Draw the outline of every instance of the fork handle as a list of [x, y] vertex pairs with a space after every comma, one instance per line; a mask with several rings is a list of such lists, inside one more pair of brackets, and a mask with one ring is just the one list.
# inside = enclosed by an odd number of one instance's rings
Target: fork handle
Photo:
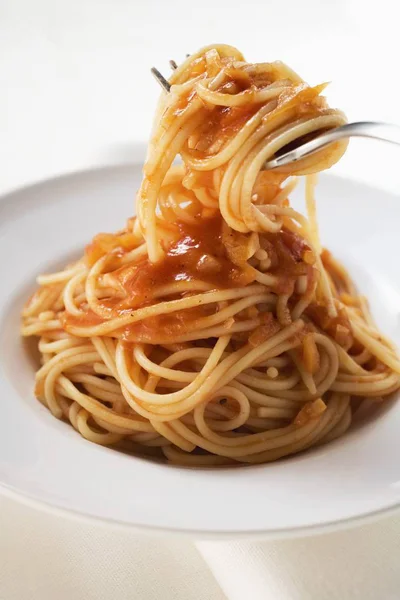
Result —
[[340, 133], [340, 138], [349, 137], [364, 137], [377, 139], [400, 145], [400, 128], [399, 126], [382, 122], [364, 121], [366, 122], [357, 122], [344, 125], [335, 130], [337, 134]]
[[293, 150], [288, 152], [265, 163], [264, 168], [269, 169], [273, 169], [299, 160], [306, 157], [323, 148], [341, 139], [352, 137], [364, 137], [377, 139], [400, 145], [400, 127], [396, 125], [380, 122], [372, 122], [365, 121], [359, 122], [349, 123], [316, 136], [315, 138]]

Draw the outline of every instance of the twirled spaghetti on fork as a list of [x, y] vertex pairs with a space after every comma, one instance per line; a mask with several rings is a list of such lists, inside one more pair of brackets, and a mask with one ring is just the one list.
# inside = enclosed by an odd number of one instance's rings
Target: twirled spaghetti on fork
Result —
[[[343, 267], [320, 244], [316, 223], [313, 174], [335, 164], [347, 147], [342, 141], [289, 167], [271, 172], [261, 170], [265, 161], [313, 133], [342, 125], [346, 119], [341, 112], [329, 108], [321, 94], [325, 86], [310, 87], [282, 63], [247, 64], [240, 52], [228, 45], [209, 46], [194, 54], [173, 72], [170, 92], [161, 94], [137, 202], [137, 217], [129, 219], [126, 228], [114, 234], [100, 234], [87, 246], [84, 257], [61, 272], [37, 277], [40, 287], [23, 309], [23, 336], [38, 336], [42, 365], [36, 374], [36, 395], [56, 417], [67, 419], [87, 440], [190, 465], [268, 462], [341, 436], [348, 429], [354, 412], [365, 398], [380, 400], [400, 387], [400, 362], [393, 345], [380, 334], [371, 319], [365, 299], [359, 295]], [[288, 198], [298, 175], [305, 175], [308, 219], [291, 208]]]

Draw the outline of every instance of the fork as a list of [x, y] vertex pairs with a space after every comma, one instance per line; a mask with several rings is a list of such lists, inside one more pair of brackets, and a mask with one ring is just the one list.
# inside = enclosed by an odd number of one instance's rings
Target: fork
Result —
[[381, 122], [365, 121], [349, 123], [319, 134], [316, 131], [316, 137], [308, 141], [294, 149], [279, 155], [264, 164], [264, 168], [269, 170], [284, 166], [298, 161], [320, 150], [333, 143], [346, 138], [355, 137], [373, 138], [395, 144], [400, 145], [400, 127], [396, 125]]

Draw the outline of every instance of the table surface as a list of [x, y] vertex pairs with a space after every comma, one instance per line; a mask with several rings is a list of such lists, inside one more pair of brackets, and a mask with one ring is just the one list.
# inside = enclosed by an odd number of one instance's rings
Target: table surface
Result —
[[[351, 120], [378, 120], [399, 123], [398, 98], [399, 81], [394, 59], [398, 54], [398, 22], [394, 0], [380, 0], [379, 9], [369, 0], [337, 0], [333, 3], [314, 0], [277, 2], [249, 0], [239, 4], [224, 1], [202, 0], [201, 5], [175, 0], [73, 0], [62, 2], [47, 0], [0, 0], [0, 193], [68, 171], [119, 162], [129, 162], [133, 145], [146, 142], [159, 89], [148, 71], [153, 64], [168, 75], [168, 59], [182, 60], [185, 54], [209, 43], [222, 42], [238, 46], [250, 61], [284, 60], [311, 84], [332, 80], [326, 94], [331, 105], [341, 107]], [[104, 598], [115, 597], [218, 600], [225, 597], [235, 598], [234, 586], [220, 584], [215, 548], [197, 549], [189, 542], [145, 542], [92, 527], [43, 514], [7, 499], [2, 501], [0, 528], [0, 597], [9, 600], [64, 598]], [[400, 190], [400, 169], [396, 168], [400, 150], [379, 142], [355, 140], [334, 172], [392, 190]], [[391, 572], [386, 576], [382, 569], [374, 587], [363, 592], [353, 583], [336, 595], [329, 586], [326, 598], [399, 598], [400, 580], [391, 562]], [[274, 599], [322, 598], [321, 591], [308, 593], [303, 571], [303, 585], [274, 587], [272, 570], [266, 582]], [[374, 535], [380, 549], [393, 547], [393, 531], [399, 531], [399, 519], [378, 525], [359, 542], [361, 546]], [[295, 568], [295, 547], [283, 544], [270, 548], [273, 556], [285, 557], [287, 568]], [[297, 547], [304, 557], [310, 551], [315, 569], [324, 567], [316, 562], [323, 546], [311, 541]], [[369, 561], [380, 561], [364, 551], [355, 567], [360, 576]], [[227, 562], [240, 565], [243, 549], [234, 555], [229, 547], [225, 553]], [[336, 549], [348, 548], [342, 539]], [[274, 576], [282, 576], [278, 567]], [[218, 557], [225, 556], [219, 548]]]

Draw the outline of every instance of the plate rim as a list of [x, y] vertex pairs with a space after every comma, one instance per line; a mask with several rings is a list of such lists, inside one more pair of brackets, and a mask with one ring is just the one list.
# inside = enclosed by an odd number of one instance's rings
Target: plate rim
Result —
[[54, 505], [11, 488], [0, 481], [0, 493], [5, 497], [12, 499], [21, 504], [50, 515], [63, 517], [71, 521], [91, 525], [99, 525], [112, 528], [116, 531], [125, 530], [140, 534], [145, 534], [149, 536], [170, 536], [187, 538], [202, 541], [229, 541], [241, 539], [263, 541], [282, 540], [311, 537], [315, 535], [321, 535], [343, 531], [371, 524], [389, 517], [400, 516], [400, 502], [388, 507], [357, 516], [353, 516], [345, 519], [334, 520], [323, 524], [276, 529], [253, 531], [216, 531], [189, 529], [181, 529], [174, 527], [169, 527], [145, 525], [141, 525], [104, 517], [94, 516], [83, 512]]

